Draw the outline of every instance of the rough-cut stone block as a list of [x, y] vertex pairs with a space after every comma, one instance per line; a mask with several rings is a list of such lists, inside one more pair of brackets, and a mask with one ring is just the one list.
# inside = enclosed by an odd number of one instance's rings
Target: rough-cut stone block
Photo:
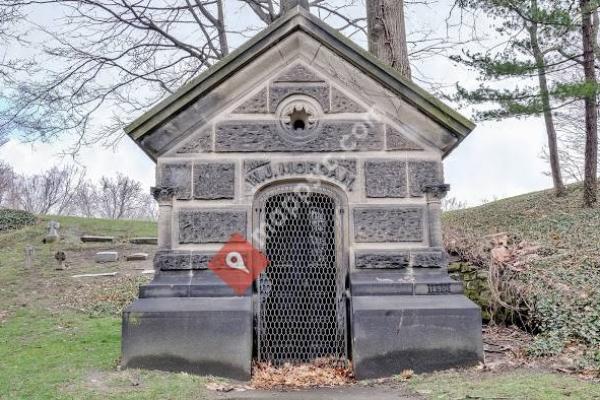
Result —
[[223, 152], [294, 152], [298, 151], [315, 152], [360, 151], [374, 151], [383, 149], [383, 125], [369, 122], [336, 121], [322, 121], [317, 135], [309, 141], [304, 143], [295, 143], [285, 139], [280, 133], [281, 129], [277, 121], [228, 121], [217, 124], [216, 131], [216, 151]]
[[483, 349], [481, 331], [481, 315], [479, 307], [462, 295], [410, 296], [352, 296], [352, 331], [354, 335], [352, 348], [354, 372], [358, 379], [364, 379], [384, 377], [400, 373], [404, 370], [412, 370], [418, 373], [475, 365], [483, 360]]
[[158, 237], [136, 237], [129, 239], [129, 242], [133, 244], [150, 245], [156, 245], [158, 241]]
[[191, 138], [186, 140], [177, 150], [177, 154], [194, 154], [211, 152], [212, 150], [211, 128], [206, 128], [201, 131], [197, 134]]
[[138, 368], [153, 369], [227, 377], [237, 379], [249, 379], [251, 371], [253, 335], [252, 297], [231, 297], [209, 298], [146, 298], [137, 300], [124, 311], [122, 331], [122, 366], [128, 368]]
[[410, 195], [414, 197], [419, 197], [424, 195], [424, 187], [427, 185], [436, 185], [443, 184], [443, 174], [441, 162], [431, 161], [409, 161], [408, 165], [409, 173], [409, 181]]
[[266, 182], [293, 176], [298, 176], [325, 177], [334, 181], [347, 188], [349, 192], [353, 191], [356, 176], [357, 162], [354, 160], [330, 159], [325, 162], [307, 161], [290, 161], [274, 162], [267, 160], [245, 160], [243, 164], [244, 174], [244, 180], [248, 188], [253, 188]]
[[98, 263], [102, 263], [115, 262], [119, 260], [119, 254], [118, 252], [110, 251], [105, 251], [103, 252], [99, 252], [95, 254], [95, 261]]
[[407, 197], [408, 193], [407, 186], [406, 161], [378, 161], [369, 161], [365, 162], [365, 181], [367, 197], [374, 198], [400, 198]]
[[109, 243], [114, 241], [114, 237], [112, 236], [100, 236], [88, 235], [84, 235], [80, 238], [82, 242], [87, 243]]
[[148, 258], [148, 254], [146, 253], [134, 253], [125, 256], [126, 261], [140, 261], [147, 260]]
[[356, 208], [353, 213], [355, 240], [359, 242], [419, 242], [423, 240], [423, 209], [420, 207], [391, 207], [371, 208]]
[[198, 162], [194, 164], [194, 198], [206, 200], [219, 199], [230, 199], [234, 198], [235, 192], [235, 163], [220, 163]]
[[193, 270], [203, 270], [208, 269], [208, 264], [210, 260], [214, 257], [215, 253], [213, 252], [206, 252], [194, 251], [192, 253], [192, 257], [191, 261]]
[[176, 198], [182, 200], [191, 199], [192, 190], [191, 169], [191, 163], [185, 162], [176, 162], [178, 163], [160, 164], [158, 167], [158, 186], [174, 189]]
[[447, 263], [445, 253], [442, 251], [433, 250], [433, 251], [410, 251], [411, 265], [412, 267], [435, 268], [445, 267]]
[[314, 72], [305, 66], [301, 64], [296, 64], [291, 67], [287, 69], [278, 76], [275, 80], [275, 82], [324, 82], [324, 79]]
[[355, 254], [355, 268], [360, 269], [401, 269], [408, 267], [410, 258], [408, 252], [396, 251], [374, 251], [357, 251]]
[[268, 113], [267, 94], [267, 88], [263, 88], [257, 93], [248, 99], [235, 109], [233, 113], [243, 114], [247, 114]]
[[330, 106], [329, 85], [325, 83], [273, 83], [270, 88], [270, 111], [275, 112], [280, 103], [286, 98], [292, 95], [306, 95], [318, 101], [325, 113], [329, 112]]
[[334, 87], [331, 94], [331, 113], [365, 113], [366, 111], [363, 107]]
[[190, 243], [222, 243], [227, 242], [232, 234], [237, 233], [246, 236], [247, 217], [245, 211], [234, 211], [222, 209], [213, 209], [211, 210], [183, 210], [179, 211], [179, 243], [183, 244]]
[[400, 151], [413, 151], [424, 150], [420, 145], [409, 139], [395, 128], [388, 126], [386, 128], [386, 134], [387, 150]]
[[191, 251], [176, 251], [166, 250], [157, 252], [154, 257], [154, 268], [158, 270], [168, 271], [175, 270], [187, 270], [191, 269], [192, 265], [191, 260]]

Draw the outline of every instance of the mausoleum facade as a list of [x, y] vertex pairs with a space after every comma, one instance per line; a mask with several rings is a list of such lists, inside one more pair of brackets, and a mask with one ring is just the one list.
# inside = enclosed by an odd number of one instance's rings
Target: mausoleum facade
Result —
[[[425, 371], [474, 364], [482, 359], [480, 309], [463, 295], [462, 284], [449, 278], [441, 234], [441, 200], [449, 189], [444, 180], [443, 160], [475, 126], [412, 83], [406, 81], [299, 6], [287, 12], [268, 29], [130, 125], [126, 131], [156, 163], [156, 186], [152, 191], [159, 205], [159, 249], [154, 260], [155, 280], [140, 288], [140, 297], [123, 312], [123, 366], [184, 371], [248, 379], [253, 362], [307, 362], [324, 356], [351, 363], [358, 378], [388, 376], [406, 369]], [[269, 265], [245, 293], [237, 293], [208, 267], [210, 260], [234, 234], [240, 234], [267, 257]]]

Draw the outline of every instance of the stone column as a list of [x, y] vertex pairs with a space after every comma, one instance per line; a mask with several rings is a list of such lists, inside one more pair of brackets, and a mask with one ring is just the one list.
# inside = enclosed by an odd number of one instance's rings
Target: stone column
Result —
[[450, 188], [450, 185], [444, 184], [440, 184], [436, 185], [426, 185], [423, 190], [426, 194], [429, 231], [429, 246], [432, 247], [439, 248], [443, 247], [443, 243], [441, 221], [441, 216], [442, 210], [441, 205], [441, 201], [446, 195]]
[[169, 187], [154, 187], [150, 189], [152, 194], [159, 206], [158, 231], [158, 250], [169, 250], [171, 246], [172, 217], [173, 201], [175, 192], [173, 188]]

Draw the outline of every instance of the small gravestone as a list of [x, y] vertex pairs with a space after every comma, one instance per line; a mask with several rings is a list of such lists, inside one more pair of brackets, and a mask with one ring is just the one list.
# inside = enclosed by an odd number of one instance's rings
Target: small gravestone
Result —
[[88, 235], [84, 235], [80, 238], [82, 242], [87, 243], [103, 243], [112, 242], [114, 241], [114, 237], [110, 236], [100, 236]]
[[128, 241], [132, 244], [140, 244], [153, 245], [157, 245], [157, 237], [135, 237], [137, 238], [132, 238]]
[[56, 270], [64, 270], [66, 266], [66, 262], [65, 264], [66, 259], [66, 255], [64, 251], [59, 251], [55, 253], [55, 260], [57, 261], [57, 265]]
[[148, 254], [146, 253], [133, 253], [135, 254], [126, 255], [125, 257], [126, 261], [140, 261], [147, 260], [148, 258]]
[[95, 261], [98, 263], [105, 263], [114, 262], [118, 261], [119, 257], [119, 256], [118, 252], [110, 251], [103, 251], [105, 252], [100, 252], [96, 253], [95, 257]]
[[56, 221], [49, 221], [47, 228], [48, 231], [46, 236], [43, 240], [43, 243], [51, 243], [56, 242], [60, 240], [60, 236], [58, 232], [58, 230], [60, 227], [60, 223]]
[[27, 245], [25, 248], [25, 268], [30, 268], [32, 267], [32, 263], [35, 251], [34, 252], [34, 247], [30, 245]]

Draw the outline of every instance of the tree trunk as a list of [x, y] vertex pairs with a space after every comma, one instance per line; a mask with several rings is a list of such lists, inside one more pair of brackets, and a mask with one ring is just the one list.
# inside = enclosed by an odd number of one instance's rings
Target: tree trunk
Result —
[[395, 69], [400, 72], [401, 75], [410, 80], [411, 74], [406, 39], [404, 11], [404, 0], [367, 0], [367, 17], [369, 37], [369, 51], [381, 60]]
[[597, 91], [596, 89], [597, 81], [595, 73], [593, 28], [592, 19], [592, 7], [589, 0], [580, 0], [580, 8], [582, 16], [582, 30], [584, 70], [586, 83], [593, 88], [585, 99], [585, 116], [586, 136], [585, 159], [584, 194], [583, 202], [585, 207], [592, 207], [597, 201], [597, 155], [598, 139], [597, 124], [598, 120], [597, 111]]
[[225, 26], [225, 22], [223, 8], [223, 0], [218, 0], [217, 4], [218, 10], [217, 18], [218, 22], [217, 30], [218, 30], [219, 41], [221, 56], [224, 57], [229, 54], [229, 49], [226, 30]]
[[[539, 45], [538, 36], [538, 26], [536, 22], [532, 22], [528, 29], [530, 36], [532, 50], [536, 63], [541, 97], [543, 109], [543, 114], [546, 128], [548, 144], [549, 158], [554, 189], [556, 196], [562, 196], [565, 192], [565, 187], [561, 176], [560, 163], [558, 151], [557, 138], [554, 121], [551, 108], [547, 78], [546, 65], [544, 56]], [[532, 0], [532, 6], [537, 7], [537, 2]]]

